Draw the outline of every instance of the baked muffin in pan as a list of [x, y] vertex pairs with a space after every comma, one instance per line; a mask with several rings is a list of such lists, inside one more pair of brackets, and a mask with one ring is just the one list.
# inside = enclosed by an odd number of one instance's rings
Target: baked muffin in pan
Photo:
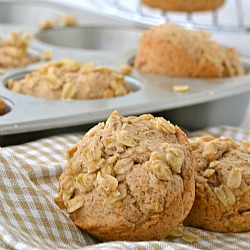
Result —
[[170, 23], [165, 23], [160, 25], [152, 27], [143, 33], [139, 43], [134, 63], [135, 68], [142, 72], [169, 76], [180, 77], [209, 78], [216, 78], [237, 76], [244, 74], [244, 68], [237, 51], [233, 48], [227, 48], [223, 47], [216, 42], [212, 40], [211, 35], [207, 32], [203, 30], [192, 30]]
[[32, 55], [34, 54], [29, 53], [29, 42], [31, 39], [31, 35], [27, 33], [21, 32], [12, 32], [12, 33], [8, 35], [6, 39], [0, 38], [0, 68], [1, 70], [6, 69], [24, 67], [30, 64], [40, 61], [42, 58], [42, 56]]
[[63, 59], [58, 61], [52, 61], [44, 65], [38, 67], [30, 73], [26, 74], [24, 78], [20, 79], [9, 79], [7, 83], [8, 88], [18, 93], [41, 98], [58, 99], [64, 99], [68, 100], [75, 99], [90, 99], [107, 98], [125, 95], [132, 91], [129, 85], [127, 84], [123, 75], [107, 67], [101, 66], [97, 66], [91, 63], [80, 64], [79, 62], [71, 59]]

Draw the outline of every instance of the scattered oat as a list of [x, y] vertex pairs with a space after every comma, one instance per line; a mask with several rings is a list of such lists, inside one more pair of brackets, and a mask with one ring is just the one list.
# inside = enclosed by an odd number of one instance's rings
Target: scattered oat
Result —
[[52, 29], [59, 26], [67, 26], [65, 27], [75, 26], [79, 23], [78, 22], [77, 18], [72, 15], [69, 15], [65, 13], [61, 13], [60, 18], [53, 20], [47, 19], [43, 20], [39, 23], [39, 27], [41, 30], [45, 30]]
[[77, 18], [74, 16], [63, 13], [61, 15], [61, 19], [65, 27], [66, 26], [76, 26], [78, 23]]
[[122, 65], [120, 68], [120, 72], [124, 74], [131, 74], [131, 73], [133, 69], [130, 65]]
[[184, 93], [188, 91], [189, 89], [189, 85], [174, 85], [173, 88], [174, 92], [180, 93]]
[[39, 27], [41, 30], [45, 30], [54, 28], [56, 26], [57, 22], [47, 19], [45, 20], [44, 20], [39, 23]]
[[182, 224], [180, 224], [173, 230], [169, 236], [177, 237], [180, 238], [185, 241], [189, 243], [193, 243], [197, 241], [198, 240], [199, 230], [195, 230], [184, 227]]
[[44, 51], [41, 57], [42, 60], [47, 61], [51, 59], [52, 57], [52, 52], [50, 51]]
[[182, 239], [187, 242], [189, 243], [193, 243], [197, 241], [198, 238], [197, 235], [194, 234], [190, 232], [186, 232], [181, 236], [181, 240]]

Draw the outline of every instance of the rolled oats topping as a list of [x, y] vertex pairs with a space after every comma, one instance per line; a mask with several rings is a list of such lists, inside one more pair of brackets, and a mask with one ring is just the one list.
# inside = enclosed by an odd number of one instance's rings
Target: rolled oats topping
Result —
[[73, 145], [72, 147], [68, 148], [66, 153], [66, 157], [68, 161], [72, 158], [74, 154], [77, 150], [77, 144]]
[[12, 68], [23, 67], [41, 60], [42, 59], [37, 56], [32, 55], [28, 52], [29, 46], [29, 44], [31, 37], [29, 34], [22, 32], [14, 32], [10, 34], [9, 34], [6, 39], [4, 39], [0, 37], [0, 69], [7, 69]]
[[48, 83], [49, 88], [53, 90], [54, 89], [59, 89], [61, 87], [62, 83], [61, 81], [56, 75], [52, 74], [46, 77], [45, 78], [44, 80], [47, 85]]
[[235, 201], [235, 197], [234, 194], [230, 188], [223, 184], [221, 185], [219, 186], [221, 187], [216, 187], [214, 190], [214, 192], [218, 198], [223, 204], [225, 206], [227, 206], [234, 205], [236, 200]]
[[125, 130], [121, 130], [116, 132], [116, 136], [119, 143], [124, 144], [124, 145], [130, 147], [134, 147], [138, 144], [137, 143], [133, 135], [134, 134], [129, 133], [129, 131]]
[[175, 133], [175, 128], [170, 122], [165, 120], [163, 117], [158, 117], [160, 118], [157, 118], [156, 122], [156, 126], [158, 129], [164, 131], [162, 132], [171, 133]]
[[61, 189], [68, 193], [72, 193], [71, 194], [73, 193], [75, 189], [74, 180], [73, 176], [68, 174], [69, 175], [63, 174], [62, 174], [60, 178]]
[[158, 178], [162, 180], [169, 181], [171, 181], [172, 177], [172, 173], [169, 168], [169, 167], [165, 162], [158, 160], [159, 161], [154, 161], [152, 164], [152, 168], [153, 172], [156, 176]]
[[105, 174], [107, 175], [102, 176], [100, 172], [98, 172], [97, 177], [97, 179], [98, 187], [102, 188], [105, 192], [109, 194], [110, 193], [116, 190], [117, 186], [118, 186], [118, 182], [116, 178], [111, 175]]
[[213, 169], [206, 169], [202, 174], [202, 176], [206, 178], [206, 177], [210, 177], [211, 176], [215, 173], [215, 170]]
[[79, 196], [75, 196], [75, 197], [71, 199], [66, 202], [66, 207], [68, 212], [71, 213], [75, 211], [84, 205], [84, 200]]
[[244, 167], [242, 172], [242, 176], [246, 179], [250, 178], [250, 167]]
[[109, 98], [128, 94], [132, 91], [130, 87], [126, 82], [124, 77], [118, 73], [107, 67], [97, 66], [91, 63], [87, 63], [82, 65], [77, 61], [69, 59], [63, 59], [59, 61], [53, 61], [40, 66], [27, 75], [22, 79], [15, 80], [9, 79], [7, 87], [12, 90], [19, 93], [42, 98], [69, 100], [76, 99], [90, 99]]
[[[75, 223], [101, 239], [106, 239], [110, 237], [108, 233], [100, 233], [95, 227], [111, 230], [112, 236], [118, 239], [123, 236], [112, 229], [111, 224], [118, 220], [116, 228], [126, 225], [136, 231], [125, 230], [124, 234], [132, 239], [137, 235], [144, 235], [143, 237], [150, 238], [155, 234], [162, 236], [160, 232], [162, 227], [152, 221], [157, 221], [165, 220], [168, 228], [178, 224], [186, 216], [192, 205], [194, 194], [193, 160], [190, 146], [183, 132], [178, 128], [163, 119], [156, 118], [151, 115], [131, 116], [127, 117], [119, 116], [115, 110], [105, 123], [100, 123], [86, 133], [82, 140], [67, 150], [67, 157], [68, 163], [59, 180], [59, 193], [57, 201], [61, 208], [64, 201], [64, 208], [69, 212], [72, 219]], [[156, 224], [156, 232], [154, 227], [147, 232], [142, 232], [143, 224], [152, 226], [151, 223]], [[171, 229], [164, 230], [164, 235], [170, 234]], [[177, 200], [177, 209], [172, 207]]]
[[242, 173], [243, 169], [241, 168], [234, 168], [230, 171], [227, 182], [227, 186], [232, 189], [235, 189], [240, 187], [242, 180]]
[[127, 195], [127, 189], [125, 185], [123, 184], [120, 185], [116, 187], [118, 188], [116, 189], [112, 192], [110, 194], [104, 201], [103, 204], [105, 207], [113, 209], [114, 208], [119, 208], [123, 207], [123, 204], [121, 202]]
[[64, 85], [62, 90], [61, 99], [73, 99], [73, 97], [76, 93], [76, 87], [74, 83], [73, 82], [69, 82], [65, 84]]
[[164, 143], [164, 148], [166, 152], [166, 159], [168, 163], [171, 167], [174, 172], [179, 173], [181, 172], [181, 168], [184, 162], [185, 158], [183, 150], [179, 148], [174, 147], [166, 143], [165, 145]]
[[77, 176], [76, 181], [76, 188], [78, 188], [81, 193], [86, 193], [90, 191], [95, 188], [94, 181], [95, 181], [97, 177], [96, 174], [90, 173], [81, 173]]
[[133, 159], [125, 158], [123, 159], [121, 159], [117, 160], [114, 166], [114, 171], [116, 175], [124, 174], [130, 170], [134, 164], [134, 160]]
[[227, 137], [220, 137], [216, 138], [211, 136], [203, 136], [190, 140], [196, 162], [195, 165], [196, 194], [194, 205], [190, 213], [186, 220], [186, 225], [200, 227], [209, 230], [221, 232], [238, 232], [250, 230], [250, 217], [245, 212], [250, 210], [250, 166], [249, 161], [250, 153], [249, 148], [250, 143], [245, 141], [241, 142], [232, 141], [234, 139]]

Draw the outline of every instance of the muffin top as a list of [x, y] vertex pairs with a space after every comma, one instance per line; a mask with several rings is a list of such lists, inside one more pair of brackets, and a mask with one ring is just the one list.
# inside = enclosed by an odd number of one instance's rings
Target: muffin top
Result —
[[[159, 61], [163, 64], [167, 64], [162, 66], [163, 67], [180, 67], [180, 70], [190, 64], [191, 71], [199, 70], [197, 68], [204, 71], [206, 67], [216, 68], [220, 72], [218, 76], [222, 77], [240, 75], [244, 74], [244, 68], [237, 52], [234, 48], [227, 48], [222, 46], [212, 39], [211, 34], [204, 30], [191, 30], [169, 22], [152, 27], [144, 32], [140, 41], [137, 54], [135, 61], [135, 67], [139, 69], [143, 70], [144, 64], [149, 64], [153, 69], [154, 63]], [[171, 61], [174, 61], [175, 65], [171, 65]], [[154, 58], [155, 52], [158, 58]], [[155, 67], [159, 66], [161, 68], [161, 65], [156, 64]], [[156, 68], [154, 72], [159, 72]], [[148, 57], [150, 57], [150, 61], [148, 61]], [[177, 75], [181, 75], [181, 71]], [[170, 59], [174, 56], [173, 60]], [[212, 74], [211, 77], [215, 77]]]
[[243, 191], [245, 186], [250, 184], [250, 179], [248, 179], [250, 172], [250, 143], [246, 141], [241, 142], [235, 142], [232, 138], [228, 137], [221, 137], [217, 138], [210, 136], [206, 136], [196, 139], [192, 139], [190, 143], [193, 150], [196, 161], [195, 167], [196, 177], [196, 182], [201, 184], [206, 183], [212, 188], [213, 188], [216, 195], [219, 199], [224, 205], [234, 204], [235, 200], [232, 194], [232, 200], [227, 202], [220, 195], [223, 189], [231, 191], [238, 190], [239, 191]]
[[107, 98], [125, 95], [131, 92], [131, 88], [125, 81], [124, 76], [107, 67], [97, 66], [91, 63], [86, 63], [82, 65], [77, 61], [70, 59], [63, 59], [59, 61], [53, 61], [39, 67], [30, 73], [26, 74], [24, 78], [15, 80], [9, 79], [7, 87], [12, 90], [19, 93], [42, 98], [59, 99], [88, 99]]
[[22, 67], [36, 62], [40, 60], [39, 56], [30, 55], [28, 51], [29, 43], [30, 38], [31, 40], [31, 36], [29, 34], [20, 32], [14, 32], [10, 34], [9, 34], [6, 40], [0, 38], [0, 69], [4, 69]]
[[195, 160], [195, 170], [196, 192], [196, 196], [194, 205], [186, 221], [188, 225], [200, 227], [209, 230], [224, 232], [237, 232], [250, 230], [250, 215], [249, 213], [250, 205], [250, 142], [245, 141], [237, 142], [229, 137], [221, 137], [217, 138], [210, 136], [196, 137], [190, 141]]

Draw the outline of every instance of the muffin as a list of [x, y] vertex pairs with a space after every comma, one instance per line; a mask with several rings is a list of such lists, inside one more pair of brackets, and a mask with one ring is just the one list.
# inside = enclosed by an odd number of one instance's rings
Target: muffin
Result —
[[223, 5], [224, 1], [224, 0], [174, 0], [142, 0], [142, 3], [146, 5], [154, 8], [158, 8], [167, 11], [182, 11], [186, 12], [203, 11], [209, 11], [217, 9]]
[[132, 241], [161, 239], [169, 235], [182, 222], [189, 212], [194, 200], [194, 187], [193, 158], [189, 143], [183, 131], [161, 117], [156, 118], [149, 114], [138, 116], [121, 117], [115, 110], [105, 123], [100, 123], [88, 131], [81, 141], [67, 151], [68, 164], [59, 179], [59, 194], [55, 201], [59, 207], [66, 210], [75, 224], [101, 241], [128, 240]]
[[210, 34], [203, 30], [196, 31], [187, 29], [184, 28], [171, 23], [167, 23], [153, 27], [144, 32], [140, 40], [134, 64], [135, 68], [142, 72], [169, 76], [180, 77], [210, 78], [235, 76], [244, 74], [244, 67], [240, 60], [238, 53], [232, 48], [224, 48], [211, 39]]
[[7, 87], [13, 91], [23, 94], [36, 97], [54, 99], [88, 99], [107, 98], [125, 95], [132, 91], [129, 85], [126, 83], [123, 75], [119, 74], [107, 67], [98, 66], [88, 63], [82, 65], [75, 60], [67, 59], [63, 59], [59, 61], [50, 62], [37, 68], [29, 74], [26, 74], [24, 78], [15, 80], [11, 79], [7, 82]]
[[40, 58], [36, 56], [31, 55], [28, 53], [29, 41], [31, 37], [26, 33], [16, 32], [12, 32], [6, 39], [6, 40], [0, 38], [0, 69], [5, 69], [12, 68], [23, 67], [36, 62], [40, 60]]
[[187, 226], [196, 227], [217, 232], [241, 232], [250, 230], [250, 146], [250, 142], [245, 141], [239, 142], [233, 141], [233, 138], [223, 137], [215, 138], [211, 136], [206, 136], [194, 139], [190, 142], [195, 159], [195, 179], [196, 183], [195, 198], [194, 204], [189, 214], [183, 223]]
[[0, 97], [0, 116], [4, 114], [5, 110], [5, 104], [4, 100]]

